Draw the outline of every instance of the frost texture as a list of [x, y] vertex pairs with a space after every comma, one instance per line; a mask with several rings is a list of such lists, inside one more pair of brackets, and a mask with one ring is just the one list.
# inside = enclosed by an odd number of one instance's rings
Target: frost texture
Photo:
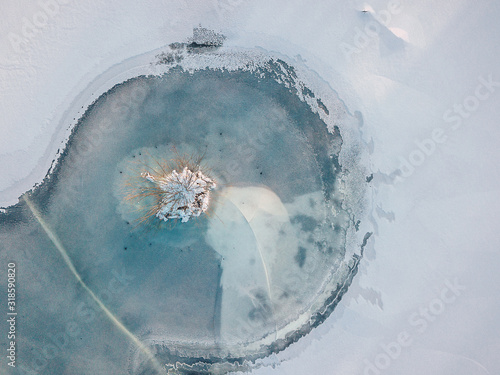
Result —
[[210, 29], [204, 28], [200, 26], [200, 27], [193, 29], [193, 36], [190, 40], [192, 44], [200, 46], [221, 46], [226, 38], [223, 34], [217, 33]]
[[210, 198], [210, 191], [216, 187], [215, 181], [204, 175], [201, 171], [193, 172], [186, 167], [179, 173], [174, 169], [170, 174], [158, 178], [152, 175], [148, 172], [144, 172], [142, 176], [151, 182], [157, 185], [160, 190], [161, 198], [156, 216], [165, 221], [169, 219], [181, 219], [181, 222], [187, 222], [193, 216], [197, 217], [208, 209]]

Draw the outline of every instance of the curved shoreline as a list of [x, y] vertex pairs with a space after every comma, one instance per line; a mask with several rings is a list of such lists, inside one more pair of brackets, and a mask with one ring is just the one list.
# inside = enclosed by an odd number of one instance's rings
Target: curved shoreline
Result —
[[[336, 107], [338, 97], [329, 96], [327, 101], [309, 88], [300, 78], [300, 71], [278, 58], [251, 50], [223, 49], [215, 52], [218, 58], [221, 51], [229, 60], [229, 64], [220, 64], [220, 60], [213, 59], [212, 51], [205, 53], [197, 51], [193, 52], [187, 64], [155, 65], [151, 63], [128, 68], [125, 72], [118, 73], [113, 77], [121, 82], [117, 84], [112, 84], [111, 88], [106, 87], [114, 81], [110, 79], [94, 82], [87, 87], [88, 91], [97, 86], [104, 91], [87, 108], [84, 115], [69, 130], [64, 149], [58, 152], [56, 161], [52, 165], [43, 182], [27, 193], [31, 195], [44, 194], [43, 187], [49, 187], [46, 192], [49, 192], [52, 179], [57, 179], [57, 171], [64, 156], [71, 144], [71, 139], [79, 124], [97, 101], [103, 94], [111, 92], [121, 84], [131, 79], [136, 78], [138, 73], [145, 72], [156, 76], [165, 73], [174, 68], [180, 68], [190, 72], [202, 69], [225, 70], [255, 70], [266, 64], [274, 64], [283, 70], [283, 74], [272, 78], [295, 92], [301, 101], [307, 104], [327, 125], [330, 132], [338, 132], [340, 127], [343, 141], [338, 162], [338, 164], [345, 173], [344, 162], [350, 164], [351, 182], [359, 182], [359, 178], [363, 171], [363, 167], [358, 164], [360, 160], [355, 151], [359, 151], [359, 145], [356, 139], [355, 130], [352, 123], [345, 123], [341, 121], [349, 116], [342, 107]], [[277, 353], [302, 337], [324, 321], [331, 313], [351, 283], [356, 271], [363, 252], [352, 240], [357, 237], [355, 231], [352, 227], [346, 228], [345, 259], [348, 270], [348, 277], [342, 285], [337, 285], [333, 291], [326, 294], [322, 300], [327, 300], [324, 305], [315, 309], [316, 313], [310, 317], [299, 319], [300, 323], [296, 320], [286, 325], [282, 330], [281, 338], [270, 343], [260, 345], [263, 351], [259, 350], [245, 359], [253, 362], [272, 353]], [[342, 172], [347, 185], [342, 198], [346, 200], [352, 218], [359, 219], [363, 212], [363, 204], [359, 205], [359, 197], [365, 191], [358, 186], [353, 190], [348, 180]], [[226, 362], [240, 363], [244, 357], [225, 358]], [[77, 101], [83, 98], [82, 92], [75, 101], [73, 105], [75, 110], [81, 103]], [[146, 55], [150, 57], [150, 53], [138, 57], [141, 62], [146, 62]], [[68, 110], [64, 118], [71, 118], [72, 112]], [[292, 73], [286, 69], [285, 65], [293, 67]], [[135, 58], [125, 61], [131, 65]], [[353, 197], [349, 194], [354, 191], [358, 191]], [[115, 69], [124, 68], [120, 66]], [[352, 233], [348, 234], [349, 229]]]

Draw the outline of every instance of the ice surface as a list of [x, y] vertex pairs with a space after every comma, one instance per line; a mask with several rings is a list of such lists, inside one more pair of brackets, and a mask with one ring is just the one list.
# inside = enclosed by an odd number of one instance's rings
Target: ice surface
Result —
[[[360, 249], [351, 239], [362, 205], [351, 200], [363, 191], [364, 177], [354, 185], [347, 180], [363, 169], [352, 165], [348, 174], [339, 163], [342, 154], [357, 146], [352, 137], [354, 120], [337, 99], [321, 101], [299, 77], [303, 74], [280, 58], [267, 57], [263, 51], [229, 49], [211, 50], [183, 49], [179, 65], [158, 58], [154, 75], [136, 77], [114, 87], [99, 98], [80, 119], [46, 181], [29, 194], [51, 231], [55, 233], [84, 281], [127, 328], [151, 349], [161, 363], [222, 373], [231, 370], [249, 368], [256, 359], [280, 351], [321, 323], [333, 310], [356, 272]], [[177, 154], [203, 155], [203, 166], [217, 182], [207, 213], [183, 223], [156, 221], [156, 225], [138, 222], [141, 207], [148, 201], [126, 202], [127, 187], [149, 183], [147, 179], [162, 183], [149, 170], [155, 161], [172, 160]], [[37, 240], [44, 235], [23, 202], [6, 210], [2, 235], [4, 248], [16, 252], [39, 243], [29, 256], [50, 252], [57, 267], [63, 267], [47, 239]], [[102, 316], [97, 316], [94, 330], [80, 334], [86, 355], [96, 357], [95, 370], [108, 361], [128, 363], [135, 373], [149, 368], [134, 345], [124, 352], [122, 341], [109, 352], [101, 347], [120, 339], [120, 333], [109, 334], [114, 326]], [[65, 326], [60, 316], [84, 315], [86, 297], [75, 282], [56, 284], [70, 276], [62, 272], [55, 280], [45, 279], [42, 284], [56, 291], [64, 284], [66, 291], [45, 297], [44, 303], [61, 305], [53, 322]], [[35, 319], [26, 327], [26, 336], [36, 348], [55, 328], [37, 328]], [[45, 372], [74, 363], [69, 355], [41, 364]], [[23, 352], [30, 364], [36, 361], [35, 353]], [[20, 236], [25, 225], [29, 228], [30, 236]], [[345, 141], [339, 129], [345, 119]], [[48, 265], [42, 260], [38, 265], [40, 272]], [[97, 345], [101, 333], [106, 339]], [[95, 306], [92, 315], [100, 313]]]
[[[60, 8], [37, 33], [26, 38], [19, 53], [9, 42], [10, 32], [22, 36], [22, 22], [43, 10], [38, 2], [12, 2], [3, 4], [0, 47], [1, 107], [0, 205], [4, 207], [17, 202], [17, 197], [43, 179], [58, 149], [62, 149], [76, 120], [97, 97], [117, 83], [142, 73], [145, 69], [125, 73], [122, 63], [114, 73], [108, 69], [128, 58], [187, 38], [199, 23], [227, 34], [226, 46], [261, 47], [293, 58], [296, 65], [308, 65], [332, 86], [361, 120], [363, 136], [371, 151], [370, 160], [373, 170], [374, 204], [372, 209], [374, 233], [368, 242], [358, 276], [339, 306], [327, 321], [288, 349], [259, 363], [269, 366], [251, 372], [264, 375], [324, 373], [361, 374], [366, 362], [383, 353], [381, 346], [395, 339], [400, 332], [407, 329], [414, 341], [381, 373], [391, 375], [431, 373], [484, 374], [500, 372], [497, 316], [498, 304], [498, 230], [497, 226], [499, 178], [497, 172], [499, 102], [497, 90], [455, 131], [404, 181], [395, 182], [392, 176], [401, 160], [416, 148], [415, 141], [428, 137], [434, 127], [448, 128], [441, 115], [475, 91], [478, 75], [498, 77], [498, 2], [373, 1], [367, 2], [318, 1], [314, 3], [297, 1], [198, 1], [185, 7], [179, 1], [142, 3], [125, 0], [117, 3], [91, 0], [72, 3], [58, 1]], [[88, 338], [72, 337], [52, 361], [52, 373], [73, 373], [78, 366], [93, 374], [106, 367], [108, 373], [129, 374], [120, 361], [111, 362], [98, 354], [111, 348], [103, 346], [99, 332], [110, 332], [89, 314], [88, 305], [65, 312], [67, 280], [63, 266], [51, 252], [35, 250], [41, 246], [51, 246], [40, 237], [27, 242], [34, 229], [27, 226], [5, 245], [11, 250], [1, 252], [3, 264], [19, 259], [21, 281], [27, 294], [36, 296], [36, 303], [21, 302], [35, 315], [24, 320], [26, 331], [52, 324], [46, 333], [58, 335], [67, 331], [64, 323], [95, 332], [97, 351], [88, 353]], [[457, 277], [468, 289], [421, 334], [406, 319], [437, 297], [445, 279]], [[359, 52], [347, 57], [342, 48], [343, 42], [355, 46], [356, 35], [375, 23], [383, 32], [371, 34]], [[24, 344], [37, 353], [53, 341], [44, 332], [39, 341], [25, 338]], [[383, 24], [377, 20], [390, 6], [400, 10]], [[46, 294], [55, 279], [60, 297]], [[128, 350], [122, 339], [111, 340], [118, 350]], [[57, 358], [72, 355], [75, 361], [66, 366]], [[101, 269], [112, 281], [112, 266]], [[72, 188], [76, 194], [81, 185], [77, 180]], [[24, 365], [31, 365], [29, 356], [23, 355]], [[25, 245], [11, 248], [11, 240]], [[107, 296], [112, 300], [120, 297], [119, 292]], [[360, 231], [366, 230], [366, 223], [360, 223]]]

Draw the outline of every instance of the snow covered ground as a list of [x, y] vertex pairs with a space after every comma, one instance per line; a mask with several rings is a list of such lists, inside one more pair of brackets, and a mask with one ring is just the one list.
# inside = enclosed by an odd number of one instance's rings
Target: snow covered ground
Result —
[[[500, 174], [497, 166], [500, 107], [499, 29], [500, 3], [493, 0], [475, 3], [462, 0], [446, 1], [313, 1], [216, 0], [191, 3], [180, 1], [93, 1], [43, 0], [35, 2], [25, 0], [2, 5], [0, 36], [0, 207], [15, 203], [19, 195], [43, 179], [72, 122], [93, 99], [78, 96], [93, 81], [115, 64], [170, 43], [187, 40], [198, 23], [226, 34], [226, 46], [261, 47], [304, 62], [337, 91], [349, 109], [363, 121], [363, 138], [371, 147], [374, 234], [368, 242], [360, 273], [337, 309], [324, 324], [283, 352], [262, 362], [276, 365], [255, 370], [254, 374], [460, 374], [499, 374], [500, 331], [495, 318], [500, 310], [498, 266], [499, 262], [497, 221]], [[66, 113], [71, 103], [82, 103], [80, 113]], [[100, 84], [109, 87], [104, 76]]]

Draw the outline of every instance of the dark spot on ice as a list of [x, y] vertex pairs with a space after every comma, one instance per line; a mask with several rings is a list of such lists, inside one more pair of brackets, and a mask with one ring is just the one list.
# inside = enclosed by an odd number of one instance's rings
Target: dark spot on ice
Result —
[[124, 250], [127, 250], [127, 247], [124, 247]]
[[305, 215], [295, 215], [291, 220], [292, 224], [299, 223], [301, 226], [302, 230], [307, 231], [313, 231], [318, 225], [318, 223], [313, 217]]
[[314, 93], [308, 88], [304, 86], [302, 89], [302, 92], [304, 96], [307, 96], [313, 98], [315, 97]]
[[324, 111], [326, 115], [329, 115], [329, 111], [322, 101], [319, 99], [317, 99], [317, 103], [319, 107], [320, 108]]
[[295, 256], [294, 258], [295, 260], [298, 264], [301, 269], [304, 266], [306, 257], [306, 253], [307, 251], [305, 247], [299, 246], [298, 252]]
[[262, 321], [267, 322], [270, 317], [272, 313], [271, 307], [267, 302], [264, 293], [260, 292], [255, 293], [254, 296], [256, 301], [255, 306], [249, 313], [248, 316], [252, 321]]
[[374, 176], [373, 177], [373, 172], [370, 176], [366, 177], [366, 182], [368, 183], [372, 181]]

